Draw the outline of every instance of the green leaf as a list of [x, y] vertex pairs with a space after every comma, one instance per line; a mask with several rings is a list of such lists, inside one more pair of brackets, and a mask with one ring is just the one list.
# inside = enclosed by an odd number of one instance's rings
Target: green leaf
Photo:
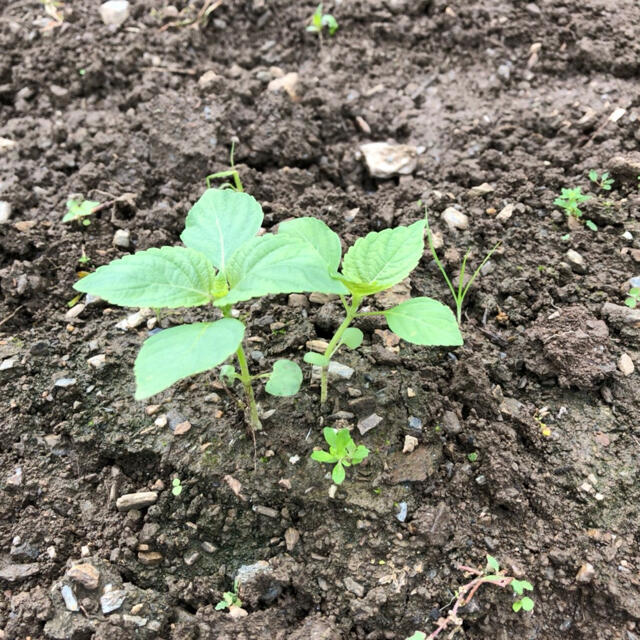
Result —
[[342, 342], [350, 349], [354, 349], [358, 348], [361, 344], [363, 340], [363, 333], [360, 329], [353, 327], [348, 327], [344, 332], [342, 336]]
[[520, 611], [520, 610], [522, 607], [522, 603], [520, 600], [516, 600], [518, 601], [513, 602], [512, 607], [513, 611], [516, 612]]
[[285, 359], [279, 359], [274, 364], [273, 369], [265, 386], [265, 391], [270, 394], [276, 396], [283, 396], [283, 397], [295, 395], [299, 389], [303, 379], [303, 375], [299, 365], [292, 361]]
[[514, 593], [518, 595], [522, 595], [523, 591], [523, 586], [522, 581], [517, 580], [513, 579], [511, 583]]
[[535, 604], [533, 600], [529, 597], [525, 597], [521, 599], [521, 601], [522, 609], [525, 611], [529, 612], [529, 611], [533, 610]]
[[323, 430], [323, 435], [326, 441], [331, 447], [335, 447], [337, 442], [337, 431], [330, 427], [325, 427]]
[[424, 247], [424, 233], [425, 221], [421, 220], [407, 227], [402, 226], [377, 232], [372, 232], [357, 240], [344, 256], [342, 269], [343, 279], [351, 291], [359, 295], [368, 295], [388, 288], [406, 278], [417, 265], [423, 253]]
[[492, 556], [487, 554], [486, 558], [487, 560], [487, 567], [493, 571], [495, 573], [496, 573], [500, 570], [500, 566], [499, 563], [496, 558]]
[[229, 260], [235, 251], [257, 233], [262, 223], [263, 215], [261, 205], [249, 194], [226, 189], [207, 189], [188, 213], [181, 239], [186, 246], [202, 252], [219, 270], [225, 270]]
[[346, 474], [342, 464], [339, 460], [334, 467], [332, 471], [332, 480], [336, 485], [340, 485], [344, 481]]
[[321, 450], [317, 450], [312, 452], [311, 457], [314, 460], [323, 463], [333, 463], [337, 462], [337, 458], [328, 452]]
[[597, 231], [598, 229], [597, 225], [592, 221], [590, 220], [586, 220], [585, 222], [585, 226], [591, 230], [593, 231]]
[[326, 14], [322, 16], [322, 27], [327, 26], [329, 31], [329, 35], [332, 37], [338, 28], [338, 23], [334, 16], [330, 14]]
[[305, 242], [285, 235], [266, 235], [254, 238], [242, 246], [232, 257], [227, 266], [226, 271], [230, 286], [229, 294], [214, 303], [218, 306], [225, 306], [256, 297], [272, 294], [311, 291], [323, 293], [346, 294], [347, 290], [339, 280], [331, 277], [324, 262], [316, 254], [308, 252]]
[[[589, 171], [588, 175], [590, 180], [594, 181], [592, 182], [597, 182], [598, 178], [598, 174], [596, 170], [593, 169]], [[605, 176], [605, 174], [603, 174], [603, 179]]]
[[392, 331], [405, 340], [414, 344], [425, 345], [459, 346], [464, 343], [457, 322], [453, 313], [449, 308], [438, 301], [427, 297], [418, 297], [406, 301], [384, 312], [389, 327]]
[[75, 290], [96, 295], [113, 304], [134, 307], [171, 308], [199, 306], [211, 302], [216, 270], [203, 254], [192, 249], [177, 247], [154, 248], [131, 255], [127, 255], [99, 268], [73, 285]]
[[82, 201], [71, 199], [66, 202], [67, 211], [62, 220], [63, 223], [73, 221], [93, 213], [93, 210], [101, 204], [96, 201], [83, 200]]
[[226, 364], [220, 368], [219, 377], [224, 380], [227, 384], [231, 384], [238, 377], [234, 366], [230, 364]]
[[370, 454], [369, 449], [363, 445], [359, 445], [352, 454], [351, 459], [353, 464], [358, 464]]
[[215, 610], [222, 610], [226, 609], [228, 605], [226, 601], [223, 600], [223, 601], [218, 602], [215, 607]]
[[330, 274], [334, 276], [339, 268], [342, 252], [339, 236], [334, 232], [322, 221], [312, 217], [305, 217], [281, 223], [278, 228], [278, 236], [285, 236], [294, 238], [303, 243], [309, 253], [315, 254], [319, 261], [325, 263]]
[[329, 365], [330, 361], [327, 357], [321, 354], [314, 352], [308, 352], [304, 355], [303, 359], [306, 363], [318, 366], [325, 367]]
[[349, 429], [345, 428], [346, 429], [341, 429], [337, 432], [336, 437], [335, 448], [341, 453], [346, 452], [348, 444], [352, 441]]
[[180, 379], [209, 370], [223, 362], [236, 351], [244, 336], [245, 328], [241, 321], [231, 318], [224, 318], [212, 323], [197, 323], [179, 326], [164, 330], [152, 336], [145, 341], [135, 362], [134, 370], [137, 384], [135, 398], [139, 400], [149, 397], [167, 388]]
[[416, 631], [412, 636], [406, 639], [407, 640], [426, 640], [426, 634], [420, 631]]

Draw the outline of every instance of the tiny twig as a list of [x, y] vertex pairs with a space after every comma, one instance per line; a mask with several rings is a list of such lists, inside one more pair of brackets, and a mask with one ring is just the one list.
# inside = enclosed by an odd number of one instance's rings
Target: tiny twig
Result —
[[17, 314], [25, 305], [23, 304], [18, 307], [9, 315], [0, 321], [0, 327], [4, 324]]

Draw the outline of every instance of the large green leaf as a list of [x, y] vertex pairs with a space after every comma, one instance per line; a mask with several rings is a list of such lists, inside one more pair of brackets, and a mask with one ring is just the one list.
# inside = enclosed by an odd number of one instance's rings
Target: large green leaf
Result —
[[295, 395], [298, 391], [301, 385], [303, 379], [303, 375], [301, 369], [295, 362], [285, 359], [281, 359], [274, 363], [273, 369], [265, 386], [265, 391], [272, 395], [285, 397]]
[[342, 266], [343, 280], [354, 294], [368, 295], [388, 288], [406, 278], [417, 265], [424, 251], [423, 233], [425, 221], [421, 220], [407, 227], [398, 227], [377, 232], [372, 232], [357, 240], [344, 257]]
[[406, 341], [421, 345], [458, 346], [464, 343], [455, 317], [451, 309], [436, 300], [426, 297], [417, 297], [404, 302], [384, 312], [388, 324], [391, 330]]
[[309, 252], [316, 254], [319, 260], [325, 262], [330, 273], [335, 274], [339, 268], [342, 252], [340, 240], [337, 234], [330, 229], [324, 222], [315, 218], [306, 217], [284, 222], [279, 225], [278, 234], [293, 237], [303, 242]]
[[224, 318], [212, 323], [198, 323], [183, 325], [164, 330], [152, 336], [145, 341], [136, 359], [134, 369], [136, 380], [136, 388], [135, 399], [140, 400], [153, 395], [167, 388], [180, 379], [209, 370], [223, 362], [235, 352], [243, 339], [245, 328], [241, 321], [231, 318]]
[[99, 296], [113, 304], [134, 307], [172, 308], [198, 306], [211, 302], [216, 270], [203, 254], [195, 250], [181, 247], [154, 248], [131, 255], [127, 255], [99, 268], [73, 285], [77, 291]]
[[225, 306], [241, 301], [270, 294], [312, 291], [324, 293], [344, 294], [349, 292], [340, 281], [330, 275], [325, 264], [316, 253], [308, 251], [305, 242], [290, 236], [266, 234], [252, 239], [241, 247], [232, 257], [227, 266], [226, 272], [230, 287], [229, 294], [214, 303], [218, 306]]
[[218, 269], [224, 270], [230, 258], [235, 251], [258, 232], [263, 220], [261, 205], [249, 194], [226, 189], [207, 189], [188, 213], [181, 239], [186, 246], [200, 251], [205, 254]]

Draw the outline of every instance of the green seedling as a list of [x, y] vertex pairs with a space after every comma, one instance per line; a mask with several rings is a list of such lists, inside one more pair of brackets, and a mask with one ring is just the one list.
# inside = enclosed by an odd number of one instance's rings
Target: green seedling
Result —
[[430, 228], [428, 224], [428, 220], [425, 216], [428, 244], [432, 255], [453, 297], [456, 307], [456, 320], [459, 327], [462, 323], [462, 309], [466, 295], [484, 266], [488, 261], [501, 243], [499, 242], [491, 249], [474, 272], [465, 285], [465, 277], [467, 262], [472, 250], [467, 251], [462, 261], [458, 278], [458, 284], [456, 288], [448, 275], [437, 253]]
[[478, 459], [478, 453], [476, 452], [472, 452], [467, 455], [468, 460], [473, 463], [474, 461], [475, 463]]
[[238, 596], [239, 581], [236, 579], [234, 583], [233, 591], [223, 593], [223, 599], [217, 603], [215, 609], [218, 610], [230, 609], [233, 607], [242, 607], [242, 602]]
[[319, 221], [311, 219], [304, 229], [296, 230], [286, 226], [292, 222], [281, 223], [279, 233], [303, 233], [308, 247], [323, 259], [328, 273], [343, 283], [350, 298], [340, 296], [346, 315], [323, 353], [307, 352], [304, 357], [305, 362], [321, 367], [321, 404], [326, 403], [328, 392], [327, 376], [331, 359], [343, 344], [350, 349], [356, 349], [363, 342], [363, 333], [360, 329], [350, 326], [355, 319], [373, 315], [383, 315], [391, 331], [408, 342], [426, 346], [460, 346], [463, 340], [451, 309], [436, 300], [426, 297], [413, 298], [384, 311], [359, 312], [360, 307], [366, 297], [388, 289], [408, 277], [418, 264], [424, 252], [424, 232], [426, 221], [420, 220], [409, 226], [402, 226], [377, 232], [372, 232], [356, 241], [348, 250], [342, 260], [341, 272], [338, 272], [342, 255], [340, 238]]
[[166, 389], [179, 380], [217, 367], [235, 354], [239, 368], [239, 374], [230, 363], [222, 367], [221, 374], [229, 383], [239, 379], [244, 389], [249, 422], [253, 429], [261, 429], [252, 384], [257, 378], [266, 378], [265, 391], [274, 396], [288, 396], [296, 394], [302, 381], [302, 372], [296, 363], [284, 359], [276, 361], [271, 372], [251, 376], [242, 344], [246, 326], [234, 316], [233, 307], [236, 303], [272, 294], [314, 291], [337, 294], [348, 293], [345, 285], [327, 271], [326, 264], [304, 235], [310, 229], [333, 233], [321, 221], [311, 218], [301, 218], [281, 224], [279, 233], [256, 236], [263, 220], [262, 208], [252, 196], [235, 190], [207, 189], [188, 213], [181, 239], [185, 246], [165, 246], [123, 256], [79, 280], [74, 286], [77, 291], [94, 294], [115, 305], [163, 309], [208, 306], [218, 310], [223, 317], [214, 321], [180, 325], [160, 331], [145, 341], [135, 361], [136, 400], [146, 399]]
[[337, 21], [333, 15], [323, 13], [323, 3], [320, 3], [310, 19], [310, 24], [305, 28], [309, 32], [316, 33], [321, 40], [323, 31], [326, 27], [330, 36], [333, 36], [337, 30], [339, 25]]
[[225, 183], [218, 188], [223, 189], [228, 188], [239, 192], [243, 192], [243, 187], [238, 170], [235, 167], [234, 159], [235, 147], [235, 141], [232, 141], [230, 153], [230, 161], [229, 163], [230, 169], [214, 173], [205, 177], [207, 188], [211, 188], [211, 180], [216, 179], [233, 178], [233, 184], [229, 183]]
[[534, 609], [534, 601], [523, 593], [526, 591], [533, 591], [533, 585], [525, 580], [520, 580], [506, 575], [504, 570], [501, 570], [498, 561], [493, 556], [487, 555], [485, 568], [481, 570], [462, 565], [459, 569], [466, 572], [467, 576], [476, 576], [454, 592], [454, 596], [448, 606], [453, 604], [447, 615], [439, 618], [436, 629], [428, 636], [423, 632], [419, 631], [405, 640], [433, 640], [444, 630], [451, 628], [450, 639], [462, 628], [463, 621], [459, 614], [460, 609], [469, 604], [482, 584], [490, 584], [502, 588], [511, 587], [516, 598], [512, 604], [513, 612], [523, 611], [528, 612]]
[[356, 445], [352, 438], [348, 429], [342, 429], [338, 431], [328, 427], [323, 429], [323, 434], [326, 441], [329, 446], [329, 451], [320, 450], [312, 451], [311, 458], [316, 461], [322, 463], [334, 464], [332, 472], [332, 480], [337, 485], [341, 485], [345, 478], [345, 467], [349, 467], [361, 463], [369, 454], [368, 448], [363, 445]]
[[600, 176], [596, 170], [590, 170], [588, 175], [590, 180], [598, 186], [598, 188], [604, 191], [610, 191], [614, 182], [613, 178], [608, 177], [611, 175], [607, 172], [603, 172]]
[[177, 497], [178, 496], [182, 493], [183, 487], [179, 478], [174, 478], [172, 481], [172, 494]]
[[96, 208], [100, 206], [100, 203], [96, 201], [70, 199], [66, 203], [67, 211], [62, 220], [63, 223], [74, 222], [79, 222], [84, 226], [90, 225], [90, 221], [87, 217], [95, 212]]
[[573, 188], [563, 188], [560, 196], [555, 199], [553, 203], [564, 210], [566, 215], [574, 218], [584, 223], [586, 227], [593, 231], [597, 231], [597, 226], [590, 220], [582, 220], [583, 213], [579, 205], [591, 199], [591, 196], [582, 194], [580, 186]]
[[634, 287], [629, 290], [628, 295], [625, 301], [625, 305], [632, 309], [637, 307], [640, 302], [640, 287]]

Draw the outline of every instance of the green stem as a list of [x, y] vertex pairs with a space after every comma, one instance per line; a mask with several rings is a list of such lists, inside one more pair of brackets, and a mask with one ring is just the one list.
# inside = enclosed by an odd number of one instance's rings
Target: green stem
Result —
[[[330, 359], [340, 345], [343, 334], [357, 315], [357, 310], [361, 303], [363, 297], [353, 294], [350, 305], [345, 305], [346, 311], [346, 316], [334, 335], [327, 347], [323, 355]], [[328, 367], [321, 367], [321, 395], [320, 399], [321, 405], [326, 402], [328, 394]]]

